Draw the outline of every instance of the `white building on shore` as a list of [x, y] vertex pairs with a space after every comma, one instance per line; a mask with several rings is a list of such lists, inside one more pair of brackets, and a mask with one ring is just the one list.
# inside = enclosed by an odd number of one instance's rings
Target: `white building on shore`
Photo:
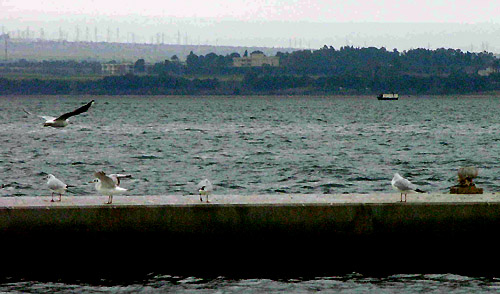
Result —
[[115, 63], [103, 63], [105, 64], [101, 64], [101, 70], [103, 75], [123, 75], [129, 73], [133, 73], [134, 71], [134, 64], [130, 63], [123, 63], [119, 64]]
[[233, 60], [233, 66], [236, 67], [261, 67], [267, 65], [267, 66], [278, 67], [279, 65], [279, 57], [275, 56], [273, 57], [269, 57], [267, 56], [263, 53], [259, 51], [251, 52], [250, 56], [238, 57], [234, 57]]

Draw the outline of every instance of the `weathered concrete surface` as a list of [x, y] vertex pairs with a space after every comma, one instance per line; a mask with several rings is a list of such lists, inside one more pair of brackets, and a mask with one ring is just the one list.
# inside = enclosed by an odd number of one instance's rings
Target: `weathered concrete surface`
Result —
[[[344, 203], [348, 204], [357, 203], [398, 203], [401, 196], [397, 193], [372, 193], [370, 194], [280, 194], [258, 195], [210, 195], [209, 199], [212, 204], [252, 204], [256, 205], [265, 204], [286, 204], [309, 203], [317, 204], [322, 203]], [[65, 206], [88, 206], [103, 205], [107, 200], [107, 196], [67, 196], [65, 195], [62, 202], [50, 202], [50, 196], [30, 197], [0, 197], [0, 207], [7, 207], [44, 206], [50, 207]], [[200, 204], [198, 195], [162, 195], [160, 196], [114, 196], [113, 201], [113, 206], [132, 205], [179, 205]], [[408, 204], [414, 203], [431, 202], [500, 202], [500, 193], [487, 193], [479, 195], [434, 194], [420, 193], [408, 195]]]
[[428, 269], [457, 269], [477, 271], [484, 270], [485, 262], [492, 262], [498, 257], [489, 253], [497, 248], [496, 236], [500, 230], [500, 194], [461, 195], [439, 194], [409, 194], [407, 203], [399, 203], [399, 193], [388, 194], [320, 195], [212, 195], [210, 203], [201, 203], [197, 195], [145, 196], [115, 196], [113, 205], [106, 205], [107, 197], [87, 196], [64, 197], [62, 202], [50, 203], [50, 197], [0, 197], [0, 235], [2, 242], [15, 259], [34, 268], [33, 261], [47, 266], [44, 257], [63, 268], [68, 268], [68, 259], [84, 258], [83, 262], [97, 263], [104, 270], [111, 265], [130, 269], [130, 264], [137, 264], [149, 271], [154, 268], [204, 272], [217, 270], [232, 273], [257, 267], [260, 272], [280, 272], [290, 270], [301, 272], [328, 271], [359, 271], [363, 269], [416, 272]]
[[[211, 197], [211, 203], [200, 202], [197, 195], [145, 196], [116, 196], [112, 205], [105, 204], [107, 197], [90, 196], [66, 197], [60, 202], [50, 202], [50, 197], [0, 197], [0, 233], [20, 231], [24, 232], [42, 230], [54, 231], [63, 229], [69, 231], [79, 230], [105, 232], [116, 231], [123, 232], [128, 231], [149, 232], [160, 231], [164, 232], [203, 233], [215, 232], [223, 234], [227, 231], [233, 233], [246, 232], [252, 230], [263, 233], [270, 227], [290, 229], [289, 234], [302, 229], [303, 233], [321, 230], [328, 232], [342, 232], [352, 234], [367, 234], [381, 230], [385, 232], [396, 230], [404, 224], [410, 226], [418, 224], [421, 226], [435, 224], [434, 230], [452, 231], [464, 229], [453, 225], [469, 220], [487, 219], [492, 222], [499, 218], [500, 194], [464, 195], [436, 194], [413, 194], [408, 197], [409, 201], [405, 203], [399, 202], [399, 194], [386, 194], [312, 195], [308, 194], [250, 195], [216, 195]], [[297, 228], [288, 227], [292, 225], [301, 225]]]

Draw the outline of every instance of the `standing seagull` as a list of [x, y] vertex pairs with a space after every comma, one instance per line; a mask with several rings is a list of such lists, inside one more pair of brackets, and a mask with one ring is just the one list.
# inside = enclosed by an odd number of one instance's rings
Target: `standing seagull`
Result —
[[110, 204], [112, 203], [112, 199], [114, 194], [119, 194], [124, 192], [128, 190], [123, 188], [122, 188], [115, 184], [115, 183], [112, 178], [107, 176], [104, 172], [100, 171], [99, 172], [95, 172], [94, 175], [97, 179], [94, 180], [96, 190], [103, 195], [108, 195], [108, 202], [105, 204]]
[[[71, 112], [66, 113], [56, 118], [57, 117], [47, 116], [41, 116], [42, 118], [46, 120], [44, 124], [44, 127], [53, 127], [60, 128], [65, 127], [69, 124], [68, 119], [69, 118], [76, 115], [86, 112], [92, 105], [95, 101], [93, 100], [91, 101], [85, 105]], [[26, 113], [31, 115], [31, 113], [23, 109]]]
[[52, 197], [51, 202], [54, 202], [54, 193], [59, 194], [59, 203], [61, 200], [62, 194], [66, 192], [66, 191], [69, 186], [64, 183], [53, 175], [49, 174], [47, 177], [47, 184], [48, 188], [52, 191]]
[[417, 186], [401, 176], [397, 173], [395, 173], [391, 183], [394, 189], [398, 190], [401, 194], [401, 198], [400, 202], [403, 202], [403, 193], [405, 196], [404, 202], [408, 201], [407, 200], [407, 194], [415, 192], [423, 193], [425, 192], [417, 188]]
[[200, 181], [197, 186], [199, 190], [198, 190], [200, 198], [200, 201], [204, 201], [202, 199], [202, 195], [206, 195], [206, 200], [207, 204], [209, 202], [208, 197], [210, 193], [213, 189], [213, 187], [211, 183], [208, 179], [203, 179], [205, 180]]

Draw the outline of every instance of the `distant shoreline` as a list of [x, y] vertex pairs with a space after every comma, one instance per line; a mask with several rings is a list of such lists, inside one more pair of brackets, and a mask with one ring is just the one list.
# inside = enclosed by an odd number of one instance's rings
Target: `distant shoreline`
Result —
[[101, 95], [117, 96], [130, 95], [142, 96], [159, 95], [169, 95], [190, 96], [194, 95], [237, 96], [262, 95], [295, 96], [376, 96], [383, 92], [398, 92], [401, 99], [410, 96], [423, 96], [476, 95], [483, 96], [500, 94], [500, 75], [489, 77], [469, 76], [453, 77], [419, 77], [399, 76], [393, 80], [387, 80], [383, 87], [375, 80], [357, 78], [357, 85], [351, 85], [348, 76], [300, 76], [284, 74], [280, 75], [266, 75], [246, 74], [242, 79], [223, 79], [216, 75], [201, 78], [175, 75], [136, 75], [106, 76], [96, 79], [48, 79], [28, 78], [30, 79], [0, 77], [0, 96], [9, 95]]
[[[357, 48], [346, 46], [337, 49], [325, 46], [317, 50], [307, 50], [284, 53], [279, 52], [274, 56], [267, 56], [261, 51], [245, 52], [242, 58], [237, 52], [228, 55], [208, 54], [199, 56], [190, 51], [184, 64], [177, 57], [150, 65], [142, 58], [131, 64], [67, 61], [54, 61], [32, 62], [25, 60], [7, 63], [0, 66], [0, 95], [10, 94], [29, 95], [166, 95], [276, 95], [284, 96], [325, 95], [378, 95], [382, 93], [398, 92], [402, 98], [406, 95], [475, 95], [500, 90], [500, 62], [491, 52], [472, 53], [454, 49], [416, 49], [403, 52], [389, 51], [384, 48]], [[253, 62], [251, 66], [237, 62], [246, 57]]]
[[[132, 94], [116, 95], [102, 94], [98, 95], [94, 94], [44, 94], [40, 95], [36, 94], [0, 94], [0, 97], [9, 98], [23, 97], [28, 98], [37, 98], [68, 97], [88, 97], [111, 98], [127, 97], [131, 98], [135, 97], [139, 98], [148, 97], [180, 97], [178, 98], [187, 97], [214, 98], [221, 97], [232, 98], [245, 97], [249, 98], [272, 97], [280, 98], [287, 97], [294, 98], [292, 97], [326, 98], [353, 99], [371, 99], [376, 100], [376, 94], [307, 94], [244, 94], [236, 95], [214, 94], [163, 94], [142, 94], [144, 95]], [[500, 98], [500, 91], [495, 91], [489, 92], [463, 94], [444, 94], [446, 95], [434, 94], [408, 95], [400, 95], [400, 100], [411, 99], [418, 99], [435, 98], [439, 99], [462, 98], [477, 98], [496, 97]]]

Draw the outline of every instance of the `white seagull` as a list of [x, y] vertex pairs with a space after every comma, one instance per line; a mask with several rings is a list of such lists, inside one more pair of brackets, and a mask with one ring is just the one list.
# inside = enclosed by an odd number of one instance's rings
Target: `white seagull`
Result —
[[[56, 118], [57, 117], [47, 116], [41, 116], [42, 118], [46, 120], [44, 124], [44, 127], [51, 127], [60, 128], [65, 127], [69, 124], [68, 119], [69, 118], [76, 115], [86, 112], [92, 105], [95, 101], [93, 100], [81, 107], [71, 112], [66, 113]], [[32, 114], [24, 109], [23, 109], [26, 113], [31, 115]]]
[[65, 184], [65, 183], [58, 179], [53, 175], [52, 174], [48, 174], [47, 179], [47, 185], [49, 189], [50, 189], [52, 193], [52, 197], [51, 202], [54, 202], [54, 194], [59, 194], [59, 203], [61, 200], [62, 194], [64, 194], [69, 186]]
[[405, 196], [404, 202], [408, 201], [407, 200], [407, 194], [409, 193], [420, 192], [418, 193], [423, 193], [425, 192], [417, 188], [417, 186], [401, 176], [397, 173], [395, 173], [391, 183], [394, 189], [398, 190], [401, 194], [401, 198], [400, 202], [403, 202], [403, 193]]
[[[99, 172], [95, 172], [94, 175], [97, 179], [94, 180], [96, 190], [103, 195], [108, 195], [108, 202], [105, 204], [111, 204], [112, 202], [113, 195], [122, 193], [128, 190], [118, 186], [112, 178], [108, 176], [104, 173], [105, 172], [100, 171]], [[119, 183], [118, 177], [116, 178], [118, 182]]]
[[209, 202], [208, 197], [211, 192], [213, 189], [212, 183], [207, 179], [203, 179], [205, 180], [200, 181], [197, 186], [200, 198], [200, 201], [203, 201], [202, 196], [202, 195], [206, 195], [206, 200], [207, 204]]

